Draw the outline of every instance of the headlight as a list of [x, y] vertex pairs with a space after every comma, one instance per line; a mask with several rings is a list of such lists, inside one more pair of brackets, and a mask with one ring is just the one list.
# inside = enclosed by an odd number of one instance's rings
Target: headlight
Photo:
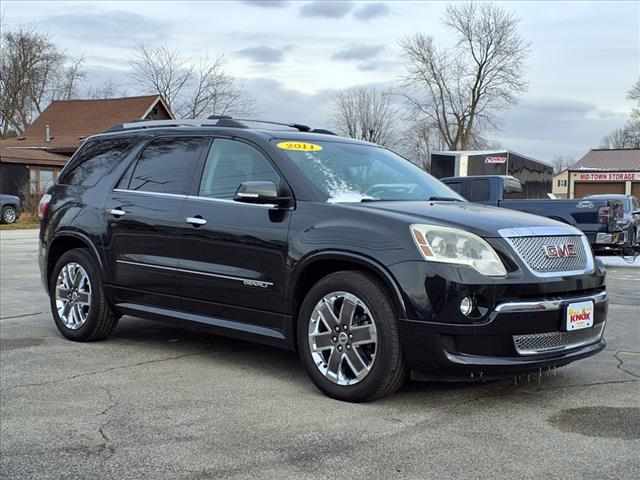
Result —
[[478, 236], [462, 230], [452, 228], [428, 225], [415, 224], [410, 226], [410, 230], [418, 248], [425, 260], [430, 261], [466, 265], [470, 266], [483, 275], [492, 276], [503, 276], [507, 273], [505, 267], [492, 247], [484, 240]]

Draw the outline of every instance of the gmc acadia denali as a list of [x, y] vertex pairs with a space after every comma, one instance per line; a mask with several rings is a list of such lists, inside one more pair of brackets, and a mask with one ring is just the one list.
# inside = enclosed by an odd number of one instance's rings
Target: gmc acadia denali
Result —
[[410, 373], [417, 379], [497, 378], [564, 365], [603, 350], [607, 302], [604, 266], [594, 258], [585, 235], [575, 228], [544, 217], [466, 202], [462, 197], [414, 165], [382, 147], [294, 124], [279, 130], [250, 127], [249, 121], [214, 116], [205, 121], [150, 121], [119, 125], [86, 140], [41, 201], [40, 268], [56, 325], [65, 337], [79, 342], [106, 339], [122, 315], [189, 323], [226, 335], [297, 350], [313, 382], [328, 396], [349, 401], [367, 401], [395, 391]]

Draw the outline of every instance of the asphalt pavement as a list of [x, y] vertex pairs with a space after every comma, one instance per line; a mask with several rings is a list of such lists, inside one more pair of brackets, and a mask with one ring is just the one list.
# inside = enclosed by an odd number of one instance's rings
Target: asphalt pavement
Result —
[[109, 340], [93, 343], [73, 343], [62, 338], [54, 325], [36, 266], [37, 236], [35, 231], [0, 231], [0, 477], [10, 479], [318, 479], [322, 478], [553, 479], [640, 479], [640, 268], [607, 267], [610, 310], [606, 333], [608, 348], [596, 356], [544, 374], [506, 381], [479, 383], [409, 383], [395, 395], [373, 403], [349, 404], [327, 398], [311, 385], [295, 353], [125, 316]]

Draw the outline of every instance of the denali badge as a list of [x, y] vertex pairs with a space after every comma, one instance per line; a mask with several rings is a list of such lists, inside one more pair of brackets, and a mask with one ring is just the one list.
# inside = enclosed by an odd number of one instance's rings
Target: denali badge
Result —
[[544, 245], [543, 247], [547, 258], [577, 257], [577, 253], [575, 250], [575, 244], [567, 244], [563, 245]]

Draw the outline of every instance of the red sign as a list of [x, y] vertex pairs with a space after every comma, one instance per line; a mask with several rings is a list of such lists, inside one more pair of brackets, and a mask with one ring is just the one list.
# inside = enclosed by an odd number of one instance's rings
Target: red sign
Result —
[[640, 180], [640, 172], [585, 172], [583, 173], [575, 172], [574, 179], [577, 174], [577, 180], [582, 181], [636, 181]]
[[499, 156], [489, 156], [491, 157], [486, 157], [484, 163], [494, 163], [499, 164], [506, 163], [507, 157]]

